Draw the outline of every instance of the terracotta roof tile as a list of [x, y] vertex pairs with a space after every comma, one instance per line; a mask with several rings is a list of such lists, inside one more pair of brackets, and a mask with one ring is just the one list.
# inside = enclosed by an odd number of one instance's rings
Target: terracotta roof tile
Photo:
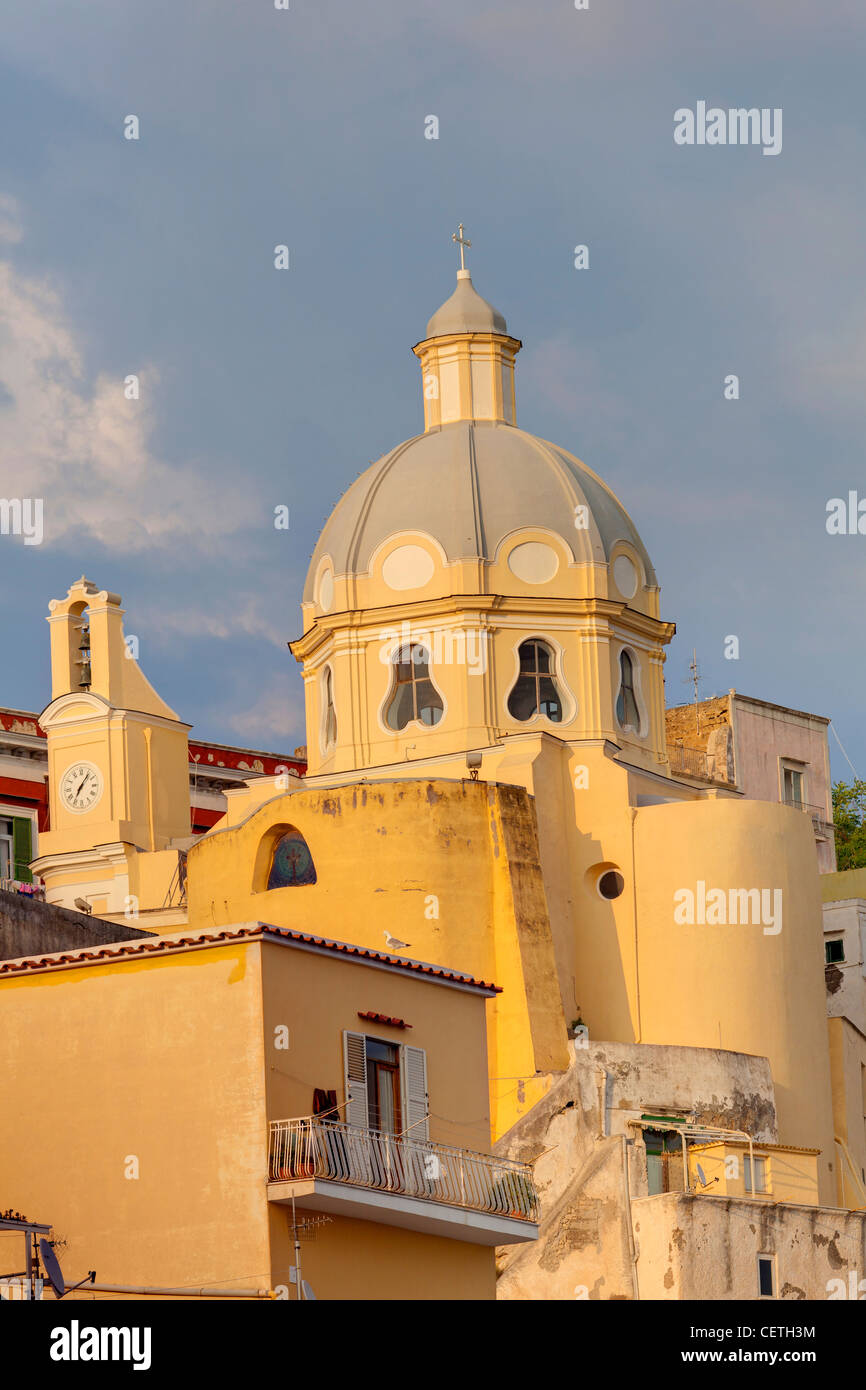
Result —
[[22, 958], [0, 962], [0, 977], [27, 974], [76, 965], [97, 964], [105, 960], [133, 957], [144, 953], [175, 954], [185, 950], [233, 941], [265, 937], [359, 959], [370, 963], [422, 974], [445, 983], [461, 986], [490, 994], [502, 992], [500, 987], [455, 970], [332, 939], [259, 922], [220, 930], [187, 935], [169, 935], [103, 946], [99, 951], [85, 950]]

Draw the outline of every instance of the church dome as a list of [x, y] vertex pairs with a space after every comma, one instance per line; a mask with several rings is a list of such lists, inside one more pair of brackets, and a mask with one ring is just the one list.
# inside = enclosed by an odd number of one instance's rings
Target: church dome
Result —
[[[561, 536], [579, 563], [607, 564], [618, 541], [633, 547], [643, 566], [645, 584], [657, 584], [650, 559], [626, 510], [605, 483], [576, 457], [561, 447], [500, 421], [460, 420], [425, 432], [398, 446], [366, 470], [344, 493], [323, 529], [309, 567], [304, 599], [313, 600], [315, 577], [323, 557], [329, 557], [335, 575], [368, 573], [373, 555], [384, 542], [399, 533], [422, 530], [438, 542], [450, 562], [473, 557], [493, 562], [502, 540], [517, 531], [535, 527]], [[581, 527], [575, 526], [578, 508], [585, 508]]]
[[505, 317], [477, 293], [473, 285], [468, 270], [458, 271], [456, 289], [429, 320], [426, 332], [427, 339], [449, 335], [472, 332], [507, 334]]

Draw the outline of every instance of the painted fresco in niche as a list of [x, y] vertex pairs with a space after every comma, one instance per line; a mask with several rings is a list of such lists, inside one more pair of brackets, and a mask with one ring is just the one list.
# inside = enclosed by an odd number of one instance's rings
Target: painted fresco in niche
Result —
[[311, 853], [303, 836], [299, 831], [292, 829], [282, 836], [274, 848], [267, 885], [268, 890], [290, 886], [316, 884], [317, 876]]

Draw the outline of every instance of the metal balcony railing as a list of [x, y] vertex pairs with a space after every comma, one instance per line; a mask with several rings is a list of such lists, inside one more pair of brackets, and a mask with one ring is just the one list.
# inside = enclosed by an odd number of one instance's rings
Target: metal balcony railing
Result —
[[826, 808], [808, 804], [786, 795], [783, 799], [784, 804], [792, 808], [808, 814], [812, 820], [814, 830], [819, 834], [826, 834], [833, 831], [833, 821], [827, 819]]
[[319, 1178], [533, 1222], [538, 1221], [539, 1205], [530, 1165], [492, 1155], [437, 1144], [433, 1142], [305, 1117], [270, 1122], [269, 1180], [275, 1182]]
[[706, 752], [702, 750], [685, 747], [681, 745], [668, 746], [668, 755], [672, 772], [686, 773], [709, 780], [709, 764]]

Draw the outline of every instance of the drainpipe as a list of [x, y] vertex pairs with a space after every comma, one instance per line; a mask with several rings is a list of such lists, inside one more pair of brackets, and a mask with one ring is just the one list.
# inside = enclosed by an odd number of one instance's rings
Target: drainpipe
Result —
[[[864, 1205], [866, 1207], [866, 1191], [858, 1175], [846, 1143], [838, 1136], [834, 1136], [835, 1142], [846, 1159], [854, 1181], [855, 1189], [858, 1189]], [[840, 1169], [842, 1180], [842, 1190], [843, 1204], [845, 1201], [845, 1174], [843, 1165]], [[848, 1208], [852, 1210], [857, 1210], [863, 1208]]]
[[599, 1134], [601, 1138], [607, 1137], [606, 1106], [606, 1096], [607, 1074], [605, 1068], [599, 1068], [596, 1073], [599, 1104]]
[[640, 1300], [639, 1285], [637, 1263], [639, 1256], [636, 1248], [633, 1229], [628, 1167], [628, 1150], [626, 1134], [620, 1136], [622, 1143], [622, 1165], [625, 1206], [629, 1251], [632, 1267], [633, 1294], [636, 1301]]
[[88, 1281], [80, 1290], [83, 1294], [94, 1290], [102, 1292], [121, 1293], [149, 1296], [163, 1296], [177, 1298], [191, 1297], [213, 1299], [221, 1298], [238, 1299], [250, 1298], [255, 1299], [272, 1299], [276, 1296], [271, 1289], [220, 1289], [173, 1287], [159, 1287], [119, 1285], [100, 1283], [92, 1283]]
[[638, 809], [632, 805], [628, 808], [631, 824], [632, 900], [633, 934], [636, 1029], [635, 1044], [640, 1044], [642, 1036], [639, 972], [638, 957], [638, 928], [636, 882], [635, 851], [635, 820]]

